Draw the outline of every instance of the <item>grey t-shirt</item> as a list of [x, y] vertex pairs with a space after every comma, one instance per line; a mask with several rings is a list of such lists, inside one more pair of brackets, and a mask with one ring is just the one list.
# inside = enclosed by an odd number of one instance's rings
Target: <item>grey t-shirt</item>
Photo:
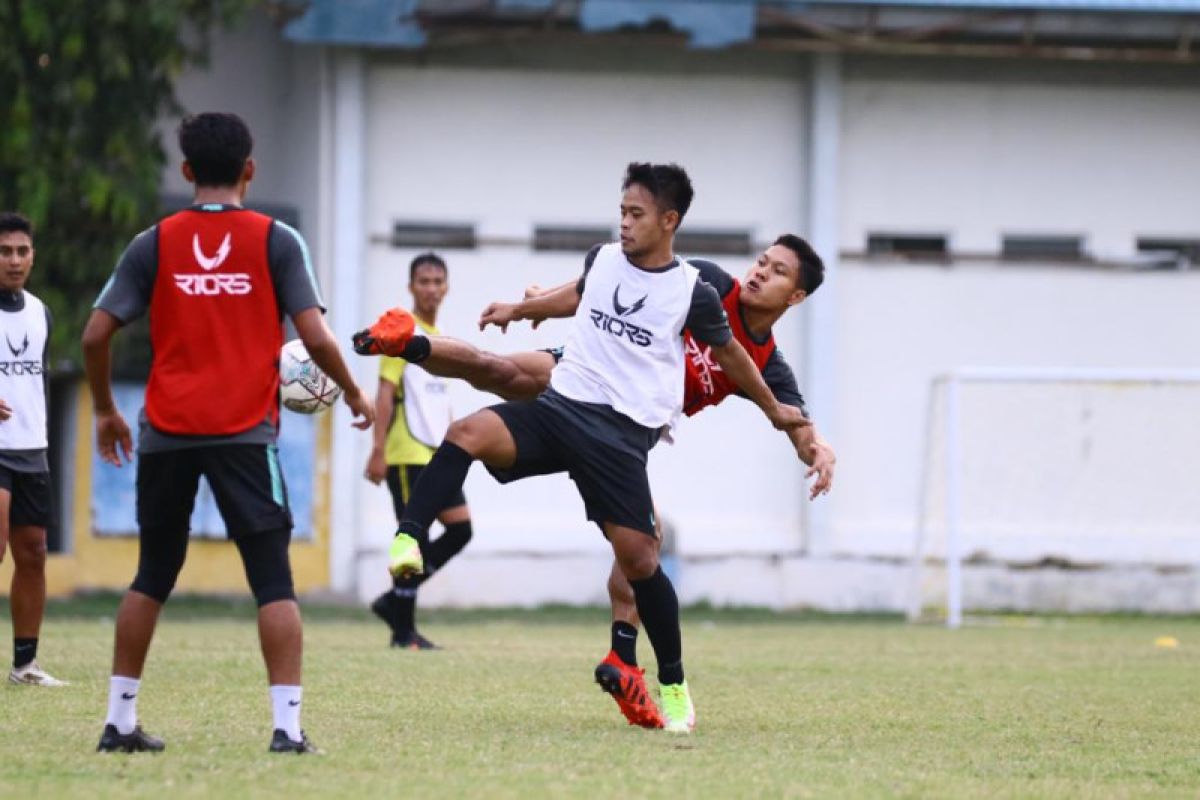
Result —
[[[110, 313], [123, 324], [136, 320], [149, 310], [158, 268], [158, 226], [155, 225], [135, 237], [120, 258], [112, 275], [93, 306]], [[273, 220], [268, 236], [268, 264], [278, 304], [280, 322], [284, 315], [292, 317], [309, 308], [325, 309], [316, 283], [306, 243], [297, 231], [278, 220]], [[270, 444], [276, 439], [278, 428], [267, 419], [249, 430], [233, 435], [198, 436], [180, 436], [156, 430], [148, 421], [143, 407], [139, 417], [139, 452], [148, 453], [219, 444]], [[238, 206], [207, 204], [194, 206], [190, 210], [211, 213], [240, 210]]]
[[[43, 473], [49, 471], [47, 448], [38, 449], [0, 450], [0, 466], [16, 472], [29, 473]], [[49, 400], [48, 351], [53, 320], [49, 307], [43, 304], [46, 316], [46, 343], [41, 357], [43, 382], [45, 387], [43, 399], [48, 411]], [[23, 291], [14, 292], [0, 291], [0, 313], [17, 313], [25, 309], [25, 295]], [[13, 408], [15, 414], [23, 413], [21, 408]]]

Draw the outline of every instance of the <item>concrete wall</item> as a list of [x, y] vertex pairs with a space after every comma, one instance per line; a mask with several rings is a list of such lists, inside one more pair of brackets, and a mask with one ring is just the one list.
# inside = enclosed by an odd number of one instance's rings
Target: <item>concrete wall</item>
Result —
[[[803, 92], [795, 79], [734, 76], [634, 75], [377, 65], [369, 75], [368, 194], [370, 245], [364, 303], [369, 316], [397, 303], [407, 304], [407, 265], [414, 251], [395, 249], [384, 242], [395, 220], [472, 223], [483, 236], [527, 239], [536, 224], [617, 226], [622, 171], [630, 160], [672, 160], [688, 166], [698, 192], [686, 226], [750, 229], [759, 240], [796, 227], [801, 215]], [[791, 448], [748, 403], [738, 401], [683, 424], [679, 445], [658, 447], [652, 456], [652, 484], [663, 514], [676, 525], [681, 550], [691, 553], [774, 552], [798, 550], [801, 470]], [[556, 558], [585, 559], [595, 578], [580, 582], [574, 560], [552, 562], [546, 580], [517, 580], [511, 593], [505, 589], [507, 567], [493, 558], [493, 576], [455, 579], [452, 569], [429, 586], [430, 601], [462, 601], [462, 585], [475, 601], [593, 600], [602, 591], [608, 548], [594, 527], [585, 521], [577, 493], [565, 476], [537, 479], [501, 488], [477, 467], [466, 486], [478, 532], [469, 554], [474, 559], [518, 553], [556, 554]], [[566, 323], [480, 334], [473, 323], [490, 300], [517, 297], [530, 282], [553, 286], [580, 274], [582, 254], [540, 254], [518, 245], [447, 253], [452, 288], [438, 325], [445, 331], [499, 352], [562, 344]], [[366, 514], [360, 578], [368, 593], [384, 581], [380, 554], [393, 526], [385, 491], [356, 481]], [[453, 388], [456, 410], [464, 413], [495, 401], [460, 385]], [[799, 338], [794, 320], [779, 331], [785, 350]], [[723, 259], [739, 275], [750, 258]]]
[[1137, 236], [1200, 236], [1194, 188], [1200, 180], [1200, 153], [1195, 146], [1200, 125], [1200, 84], [1194, 68], [1165, 72], [1133, 66], [1120, 70], [1106, 64], [1088, 69], [1049, 64], [1038, 69], [1018, 62], [863, 61], [851, 66], [845, 86], [842, 155], [842, 245], [849, 250], [863, 250], [868, 231], [948, 234], [953, 251], [996, 253], [1003, 234], [1083, 234], [1086, 247], [1095, 255], [1115, 259], [1133, 254]]
[[[521, 48], [494, 44], [416, 55], [370, 54], [367, 75], [366, 277], [360, 288], [364, 317], [403, 302], [410, 252], [385, 243], [395, 220], [470, 223], [491, 242], [474, 251], [449, 251], [452, 289], [439, 322], [445, 331], [501, 352], [559, 344], [563, 325], [479, 334], [473, 321], [488, 300], [516, 296], [527, 283], [565, 281], [580, 269], [576, 254], [536, 254], [496, 239], [525, 239], [535, 224], [615, 225], [620, 173], [630, 159], [675, 160], [689, 167], [699, 192], [687, 225], [750, 229], [761, 240], [784, 230], [804, 231], [805, 69], [800, 58], [577, 47]], [[850, 259], [842, 268], [840, 293], [808, 302], [836, 302], [837, 417], [838, 483], [829, 499], [832, 545], [821, 560], [803, 556], [801, 471], [785, 442], [744, 402], [734, 401], [685, 424], [679, 446], [657, 448], [650, 465], [656, 497], [680, 536], [679, 588], [684, 600], [853, 608], [900, 608], [906, 576], [898, 560], [912, 548], [926, 395], [932, 375], [960, 365], [1194, 367], [1200, 278], [1194, 274], [1132, 274], [1044, 265], [885, 265]], [[1138, 235], [1200, 237], [1192, 188], [1200, 176], [1194, 133], [1200, 129], [1200, 92], [1194, 69], [923, 59], [845, 59], [839, 200], [843, 250], [860, 251], [870, 231], [946, 233], [954, 250], [994, 254], [1007, 233], [1079, 234], [1098, 257], [1126, 258]], [[554, 477], [500, 489], [476, 467], [465, 487], [476, 517], [477, 539], [459, 562], [427, 587], [425, 602], [468, 604], [599, 601], [606, 567], [605, 543], [585, 521], [571, 483]], [[322, 87], [329, 84], [320, 52], [283, 45], [264, 19], [248, 30], [220, 40], [212, 70], [186, 77], [181, 92], [188, 108], [225, 107], [244, 112], [258, 134], [261, 169], [254, 197], [299, 205], [306, 234], [319, 239], [315, 218], [324, 188]], [[1119, 591], [1082, 587], [1067, 574], [1022, 579], [973, 572], [967, 602], [1021, 607], [1104, 608], [1117, 596], [1125, 606], [1194, 608], [1191, 578], [1156, 597], [1153, 577], [1126, 575]], [[334, 476], [334, 490], [352, 492], [362, 514], [352, 551], [361, 595], [385, 585], [381, 554], [393, 527], [385, 492], [363, 482], [358, 469]], [[776, 331], [785, 354], [801, 353], [800, 315], [792, 314]], [[459, 385], [452, 396], [463, 414], [491, 401]], [[373, 364], [357, 361], [359, 379], [374, 386]], [[357, 462], [365, 462], [368, 438], [361, 437]]]

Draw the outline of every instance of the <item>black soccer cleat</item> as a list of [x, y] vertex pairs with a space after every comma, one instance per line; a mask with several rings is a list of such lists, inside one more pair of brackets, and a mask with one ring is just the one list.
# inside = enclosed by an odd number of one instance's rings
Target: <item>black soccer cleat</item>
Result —
[[396, 648], [412, 650], [439, 650], [441, 648], [414, 630], [404, 635], [393, 635], [391, 642], [391, 647]]
[[144, 752], [162, 752], [165, 748], [164, 741], [143, 731], [140, 725], [136, 726], [130, 734], [121, 734], [113, 724], [106, 724], [101, 738], [97, 747], [97, 752], [121, 752], [125, 753]]
[[297, 741], [291, 740], [285, 731], [281, 729], [275, 729], [272, 738], [269, 748], [270, 753], [318, 754], [320, 752], [303, 731], [301, 731], [301, 739]]

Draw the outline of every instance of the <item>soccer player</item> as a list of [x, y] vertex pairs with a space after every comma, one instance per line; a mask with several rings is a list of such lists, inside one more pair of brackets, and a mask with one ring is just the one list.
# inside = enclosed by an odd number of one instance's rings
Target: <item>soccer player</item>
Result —
[[237, 548], [258, 607], [258, 628], [275, 722], [269, 752], [308, 753], [316, 751], [300, 727], [302, 622], [295, 596], [288, 553], [292, 523], [275, 444], [279, 421], [278, 357], [283, 341], [283, 315], [289, 316], [313, 360], [341, 388], [360, 429], [369, 427], [375, 415], [370, 401], [353, 380], [328, 327], [303, 238], [284, 223], [241, 207], [255, 168], [250, 131], [240, 118], [224, 112], [185, 117], [178, 131], [184, 175], [194, 186], [194, 205], [162, 220], [133, 239], [100, 295], [82, 337], [85, 365], [93, 400], [99, 454], [117, 468], [133, 458], [130, 429], [113, 402], [110, 377], [110, 340], [121, 326], [149, 312], [153, 359], [139, 426], [137, 471], [139, 568], [118, 610], [107, 718], [97, 750], [108, 752], [161, 751], [163, 742], [141, 730], [136, 705], [144, 663], [161, 608], [170, 595], [186, 556], [190, 519], [200, 476], [208, 480], [228, 531]]
[[[452, 418], [446, 382], [399, 358], [383, 357], [380, 363], [378, 388], [375, 403], [377, 425], [374, 430], [374, 444], [364, 476], [375, 485], [385, 481], [393, 502], [397, 523], [401, 520], [413, 486], [443, 438]], [[470, 515], [464, 495], [460, 491], [436, 517], [445, 530], [436, 540], [419, 539], [425, 567], [423, 574], [394, 578], [393, 588], [380, 595], [370, 607], [391, 629], [391, 646], [416, 650], [435, 649], [435, 645], [415, 630], [415, 607], [419, 586], [467, 545], [472, 535]], [[413, 297], [412, 319], [425, 335], [437, 336], [436, 317], [448, 290], [448, 270], [445, 261], [433, 252], [416, 256], [411, 262], [409, 290]]]
[[[622, 186], [620, 242], [600, 247], [573, 291], [556, 292], [524, 303], [532, 318], [574, 317], [568, 343], [546, 390], [534, 401], [509, 401], [455, 422], [417, 484], [391, 550], [392, 573], [420, 570], [420, 553], [415, 541], [447, 499], [460, 489], [471, 463], [480, 459], [500, 482], [566, 471], [578, 486], [589, 519], [597, 523], [611, 544], [620, 569], [632, 586], [636, 606], [656, 655], [665, 729], [682, 734], [694, 728], [695, 714], [684, 674], [678, 604], [673, 586], [659, 566], [654, 515], [646, 471], [648, 451], [678, 416], [683, 401], [684, 328], [710, 349], [716, 362], [760, 407], [777, 428], [787, 429], [809, 424], [798, 409], [777, 402], [751, 359], [734, 339], [718, 294], [700, 279], [697, 270], [673, 255], [673, 237], [694, 193], [685, 171], [678, 166], [637, 163], [628, 166]], [[505, 327], [516, 318], [512, 304], [492, 304], [484, 311], [479, 324]]]
[[[718, 290], [736, 339], [748, 350], [777, 401], [805, 409], [792, 371], [776, 347], [772, 329], [782, 315], [814, 293], [823, 281], [824, 263], [807, 242], [796, 235], [783, 234], [759, 256], [740, 282], [710, 261], [691, 260], [703, 280]], [[387, 312], [373, 327], [355, 336], [362, 351], [392, 353], [411, 358], [434, 374], [465, 379], [478, 389], [514, 399], [534, 398], [549, 385], [551, 372], [562, 353], [562, 348], [502, 356], [482, 351], [460, 340], [415, 334], [411, 318], [399, 308]], [[662, 726], [661, 715], [646, 691], [641, 670], [636, 668], [637, 618], [631, 587], [615, 563], [607, 585], [613, 612], [610, 653], [596, 669], [597, 682], [612, 695], [630, 723], [651, 727]], [[690, 416], [718, 404], [737, 389], [714, 361], [709, 350], [685, 331], [686, 370], [684, 378], [684, 412]], [[805, 478], [817, 477], [810, 490], [810, 500], [830, 490], [837, 459], [832, 448], [809, 426], [787, 431], [799, 457], [810, 467]], [[573, 284], [545, 292], [534, 287], [526, 291], [526, 300], [556, 292], [573, 291]], [[519, 302], [509, 313], [515, 318], [541, 322]], [[584, 263], [594, 260], [597, 248], [592, 249]]]
[[25, 287], [34, 264], [33, 226], [22, 214], [0, 211], [0, 324], [7, 348], [0, 357], [0, 563], [9, 549], [15, 565], [10, 590], [10, 608], [13, 631], [13, 663], [7, 679], [13, 684], [53, 687], [68, 685], [43, 671], [36, 660], [46, 595], [45, 569], [47, 546], [46, 530], [51, 520], [51, 488], [47, 450], [47, 352], [51, 326], [50, 310]]

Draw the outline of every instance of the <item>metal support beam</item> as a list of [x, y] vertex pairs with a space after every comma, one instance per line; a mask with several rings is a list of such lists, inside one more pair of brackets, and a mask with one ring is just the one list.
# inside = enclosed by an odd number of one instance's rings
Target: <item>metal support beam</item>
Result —
[[[365, 254], [366, 236], [364, 225], [365, 177], [365, 63], [360, 51], [344, 49], [332, 53], [332, 173], [330, 177], [331, 252], [337, 280], [324, 287], [330, 298], [330, 323], [339, 343], [346, 344], [361, 320], [362, 267]], [[331, 493], [330, 549], [331, 589], [340, 592], [354, 591], [357, 581], [356, 556], [360, 525], [356, 490], [336, 490]], [[359, 469], [359, 441], [364, 434], [350, 426], [352, 419], [345, 403], [335, 405], [332, 439], [331, 474], [335, 487], [348, 484], [357, 488], [360, 481], [349, 482]]]
[[[837, 445], [836, 363], [836, 335], [839, 240], [839, 149], [841, 133], [841, 57], [831, 52], [813, 56], [809, 84], [808, 110], [807, 197], [807, 234], [809, 241], [824, 260], [826, 271], [824, 284], [812, 299], [804, 302], [805, 317], [804, 392], [817, 427], [836, 449]], [[830, 527], [830, 497], [805, 504], [805, 550], [814, 554], [828, 553], [832, 541]]]

